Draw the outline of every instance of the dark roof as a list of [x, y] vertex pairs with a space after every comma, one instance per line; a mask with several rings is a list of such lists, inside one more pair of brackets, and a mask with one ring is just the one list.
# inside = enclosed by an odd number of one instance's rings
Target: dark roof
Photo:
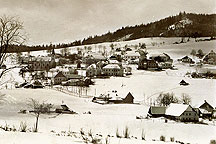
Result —
[[55, 78], [58, 77], [65, 77], [66, 79], [66, 76], [61, 72], [59, 72], [55, 77]]
[[183, 80], [182, 79], [180, 83], [187, 83]]
[[166, 107], [164, 106], [151, 106], [149, 110], [149, 113], [153, 115], [156, 114], [165, 114], [166, 110]]
[[190, 57], [186, 56], [181, 59], [192, 59]]
[[130, 96], [134, 98], [132, 94], [129, 92], [126, 97]]

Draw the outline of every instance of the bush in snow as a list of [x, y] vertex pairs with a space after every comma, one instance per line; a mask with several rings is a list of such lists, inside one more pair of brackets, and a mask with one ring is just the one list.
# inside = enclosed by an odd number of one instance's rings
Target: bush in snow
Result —
[[124, 138], [129, 138], [129, 130], [128, 126], [126, 126], [124, 131], [123, 132]]
[[26, 132], [27, 130], [27, 126], [26, 122], [21, 122], [20, 125], [20, 132]]
[[160, 136], [160, 141], [164, 141], [165, 143], [165, 136], [161, 135], [163, 136]]
[[145, 133], [143, 129], [142, 132], [141, 139], [144, 140], [145, 140]]

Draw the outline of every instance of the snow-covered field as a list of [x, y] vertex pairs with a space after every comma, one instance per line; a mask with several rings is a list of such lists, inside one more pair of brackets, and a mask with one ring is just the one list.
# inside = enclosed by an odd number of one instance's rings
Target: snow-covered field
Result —
[[[112, 90], [117, 90], [120, 96], [125, 97], [128, 92], [132, 92], [136, 102], [141, 102], [141, 104], [129, 104], [103, 105], [92, 103], [90, 98], [79, 98], [51, 89], [9, 89], [2, 89], [0, 93], [4, 94], [0, 101], [0, 125], [4, 126], [6, 123], [11, 126], [19, 127], [21, 121], [26, 121], [28, 128], [32, 128], [36, 118], [30, 114], [23, 114], [17, 113], [23, 109], [29, 109], [27, 103], [30, 98], [38, 99], [42, 102], [51, 103], [55, 105], [67, 104], [70, 108], [79, 113], [75, 115], [64, 114], [60, 115], [42, 115], [39, 119], [39, 133], [6, 132], [0, 129], [0, 143], [19, 144], [36, 143], [53, 144], [53, 143], [60, 144], [62, 143], [67, 144], [85, 143], [79, 138], [64, 136], [58, 136], [55, 134], [64, 131], [70, 131], [79, 132], [82, 127], [86, 133], [91, 130], [93, 134], [102, 134], [104, 139], [108, 135], [115, 136], [109, 138], [110, 144], [137, 144], [141, 143], [152, 144], [164, 143], [159, 140], [162, 135], [166, 137], [166, 143], [170, 143], [170, 137], [174, 137], [175, 141], [181, 141], [185, 143], [195, 143], [202, 144], [209, 143], [211, 139], [216, 139], [216, 128], [215, 121], [210, 122], [209, 125], [197, 124], [187, 123], [189, 124], [171, 121], [165, 122], [164, 118], [150, 119], [136, 119], [136, 116], [146, 116], [148, 109], [148, 105], [153, 102], [158, 95], [162, 92], [172, 92], [179, 97], [183, 92], [192, 97], [192, 106], [206, 100], [216, 108], [216, 79], [192, 79], [184, 75], [188, 72], [195, 71], [197, 68], [181, 64], [175, 60], [191, 53], [192, 48], [196, 50], [201, 49], [207, 54], [211, 49], [216, 50], [216, 41], [202, 42], [192, 42], [177, 45], [171, 44], [180, 38], [170, 39], [153, 38], [159, 43], [165, 41], [164, 45], [152, 47], [147, 42], [153, 39], [141, 39], [133, 41], [119, 43], [122, 45], [129, 44], [127, 45], [143, 42], [147, 43], [147, 48], [149, 53], [154, 53], [163, 52], [167, 53], [174, 59], [177, 70], [168, 70], [160, 72], [154, 72], [141, 70], [137, 70], [133, 67], [132, 75], [125, 77], [112, 77], [109, 79], [95, 79], [95, 85], [89, 87], [88, 93], [94, 95], [96, 89], [96, 95]], [[126, 127], [128, 127], [131, 139], [116, 138], [116, 131], [118, 130], [121, 136]], [[180, 86], [179, 82], [183, 79], [191, 85], [185, 86]], [[14, 78], [20, 81], [19, 76], [14, 69]], [[141, 140], [142, 131], [144, 131], [146, 141]], [[89, 110], [92, 114], [83, 114]], [[132, 136], [137, 138], [132, 138]]]

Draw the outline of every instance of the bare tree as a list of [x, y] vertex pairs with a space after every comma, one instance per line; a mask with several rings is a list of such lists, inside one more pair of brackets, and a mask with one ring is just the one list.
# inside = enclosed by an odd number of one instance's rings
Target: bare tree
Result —
[[[5, 16], [0, 17], [0, 68], [3, 64], [4, 65], [5, 60], [10, 56], [12, 55], [8, 53], [10, 50], [15, 49], [15, 46], [13, 45], [20, 45], [24, 43], [26, 39], [26, 36], [23, 31], [23, 23], [18, 20], [18, 18], [14, 17], [10, 17], [3, 15]], [[6, 73], [10, 70], [14, 68], [15, 67], [8, 67], [10, 68], [3, 69], [0, 73], [0, 78]]]
[[41, 103], [37, 100], [31, 98], [28, 103], [29, 107], [33, 110], [29, 112], [33, 112], [36, 118], [35, 126], [34, 128], [34, 132], [37, 132], [38, 130], [38, 124], [40, 115], [44, 113], [49, 113], [51, 108], [54, 106], [52, 104], [44, 103], [45, 102]]
[[184, 104], [190, 104], [191, 102], [191, 98], [188, 94], [182, 93], [181, 98], [181, 102]]
[[179, 102], [178, 98], [174, 96], [174, 93], [160, 93], [160, 94], [157, 98], [156, 100], [159, 105], [167, 106], [171, 104], [172, 103], [178, 103]]

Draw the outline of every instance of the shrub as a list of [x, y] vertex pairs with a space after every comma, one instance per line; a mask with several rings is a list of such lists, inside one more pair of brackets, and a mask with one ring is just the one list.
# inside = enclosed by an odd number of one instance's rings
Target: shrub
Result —
[[163, 136], [160, 136], [160, 141], [164, 141], [165, 143], [165, 136], [161, 135]]
[[116, 132], [116, 136], [117, 138], [121, 138], [121, 136], [120, 136], [118, 128], [117, 128]]
[[129, 130], [128, 126], [126, 126], [124, 132], [123, 131], [124, 138], [129, 138]]
[[173, 142], [174, 142], [174, 137], [170, 137], [170, 141]]
[[5, 125], [3, 129], [6, 131], [9, 131], [9, 126], [5, 121]]
[[216, 144], [216, 140], [210, 140], [210, 144]]
[[20, 125], [20, 131], [22, 132], [26, 132], [27, 130], [27, 126], [26, 122], [21, 122]]
[[142, 135], [141, 136], [142, 140], [145, 140], [145, 133], [143, 129], [142, 131]]

